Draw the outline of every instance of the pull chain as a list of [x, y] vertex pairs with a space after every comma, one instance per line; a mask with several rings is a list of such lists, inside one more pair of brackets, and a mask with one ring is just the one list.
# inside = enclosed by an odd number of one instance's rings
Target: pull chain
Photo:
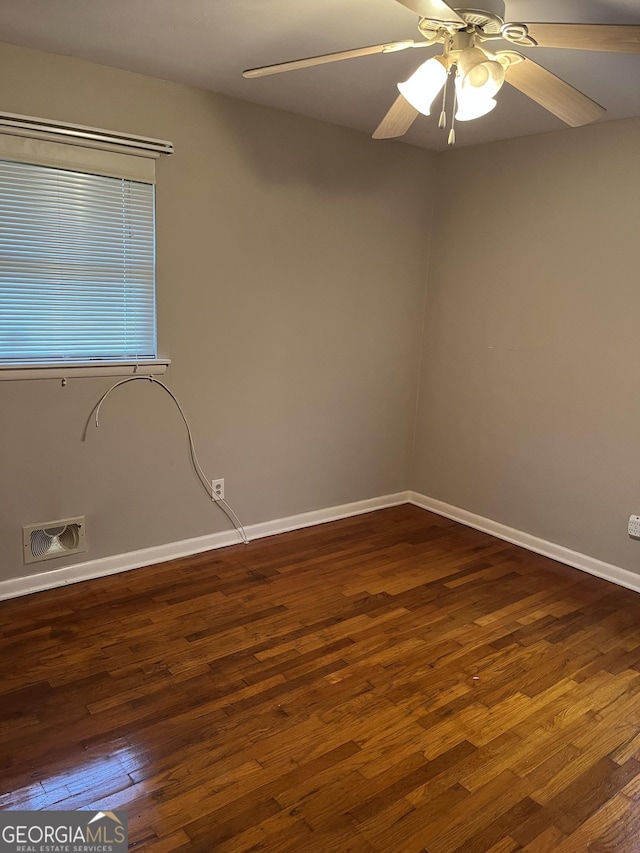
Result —
[[449, 132], [448, 141], [448, 145], [451, 146], [455, 145], [456, 138], [455, 129], [455, 116], [457, 109], [457, 91], [454, 86], [454, 97], [452, 118], [451, 127]]
[[443, 92], [442, 108], [439, 120], [438, 126], [441, 130], [446, 128], [446, 103], [447, 91], [449, 86], [449, 82], [451, 74], [449, 69], [447, 76]]
[[443, 57], [446, 62], [447, 68], [447, 76], [444, 87], [443, 92], [442, 108], [439, 120], [438, 126], [441, 130], [446, 128], [446, 100], [449, 86], [449, 82], [451, 78], [451, 73], [452, 67], [449, 62], [449, 54], [451, 42], [451, 38], [445, 38], [444, 45]]

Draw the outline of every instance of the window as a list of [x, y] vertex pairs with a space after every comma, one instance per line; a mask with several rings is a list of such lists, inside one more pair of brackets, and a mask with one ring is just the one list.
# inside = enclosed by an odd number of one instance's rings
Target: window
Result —
[[152, 185], [28, 164], [0, 161], [0, 359], [5, 362], [25, 362], [155, 359], [154, 193]]
[[46, 140], [3, 135], [0, 126], [0, 368], [61, 368], [90, 365], [133, 365], [157, 361], [155, 309], [155, 191], [153, 162], [130, 146], [140, 138], [126, 137], [126, 153], [113, 153], [113, 142], [105, 146], [104, 131], [82, 130], [101, 135], [99, 151], [51, 140], [49, 126]]

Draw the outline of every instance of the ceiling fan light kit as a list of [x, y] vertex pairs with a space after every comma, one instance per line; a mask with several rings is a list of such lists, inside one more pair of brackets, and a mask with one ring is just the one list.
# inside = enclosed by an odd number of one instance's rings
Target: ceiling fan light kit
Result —
[[[470, 43], [460, 34], [453, 39], [445, 55], [433, 57], [425, 62], [405, 81], [398, 84], [397, 88], [406, 101], [419, 113], [428, 116], [435, 98], [445, 88], [442, 111], [440, 115], [439, 127], [444, 130], [447, 125], [445, 106], [447, 98], [446, 86], [450, 73], [455, 79], [455, 97], [454, 118], [458, 121], [469, 121], [486, 115], [498, 105], [494, 97], [505, 81], [505, 66], [492, 54], [474, 45], [472, 35]], [[448, 144], [455, 144], [455, 130], [452, 125], [448, 138]]]
[[489, 113], [497, 106], [497, 102], [495, 98], [472, 89], [465, 89], [458, 76], [455, 81], [456, 91], [456, 99], [457, 109], [455, 113], [455, 121], [468, 121], [479, 118]]
[[[396, 84], [400, 94], [373, 134], [376, 139], [401, 137], [408, 131], [419, 114], [430, 116], [432, 104], [443, 88], [446, 103], [448, 79], [453, 78], [455, 82], [454, 120], [469, 121], [488, 114], [498, 105], [495, 97], [505, 81], [570, 126], [575, 127], [596, 121], [606, 113], [605, 108], [524, 54], [510, 49], [491, 52], [484, 47], [485, 42], [498, 41], [526, 49], [538, 47], [631, 53], [640, 54], [640, 25], [504, 22], [505, 4], [502, 0], [482, 0], [484, 8], [453, 8], [443, 0], [395, 0], [419, 16], [418, 27], [424, 41], [405, 40], [302, 59], [246, 70], [243, 76], [253, 78], [378, 53], [388, 53], [443, 44], [443, 54], [432, 58], [421, 64], [406, 81]], [[455, 143], [455, 130], [452, 124], [449, 134], [449, 144]], [[444, 105], [438, 127], [446, 127]]]
[[499, 90], [505, 81], [505, 69], [498, 61], [485, 51], [475, 46], [464, 49], [460, 54], [457, 60], [457, 79], [460, 79], [460, 91], [481, 91], [487, 97], [493, 97]]
[[398, 89], [403, 97], [420, 113], [426, 116], [430, 115], [430, 109], [435, 99], [445, 85], [448, 75], [447, 63], [443, 61], [443, 57], [433, 57], [422, 64], [416, 70], [406, 81], [397, 84]]

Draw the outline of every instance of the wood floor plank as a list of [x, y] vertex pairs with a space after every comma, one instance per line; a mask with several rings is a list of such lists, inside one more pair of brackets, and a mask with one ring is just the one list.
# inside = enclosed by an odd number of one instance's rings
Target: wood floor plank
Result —
[[629, 853], [636, 850], [640, 819], [640, 596], [415, 507], [400, 506], [196, 556], [0, 603], [0, 809], [127, 809], [132, 842], [144, 853], [480, 853]]

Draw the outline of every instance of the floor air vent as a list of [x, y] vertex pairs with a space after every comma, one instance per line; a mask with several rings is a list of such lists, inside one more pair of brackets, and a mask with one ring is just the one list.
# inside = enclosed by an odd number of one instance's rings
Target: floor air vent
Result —
[[52, 558], [65, 556], [86, 551], [85, 534], [85, 518], [81, 517], [66, 519], [31, 525], [23, 527], [23, 540], [24, 562], [30, 563]]

